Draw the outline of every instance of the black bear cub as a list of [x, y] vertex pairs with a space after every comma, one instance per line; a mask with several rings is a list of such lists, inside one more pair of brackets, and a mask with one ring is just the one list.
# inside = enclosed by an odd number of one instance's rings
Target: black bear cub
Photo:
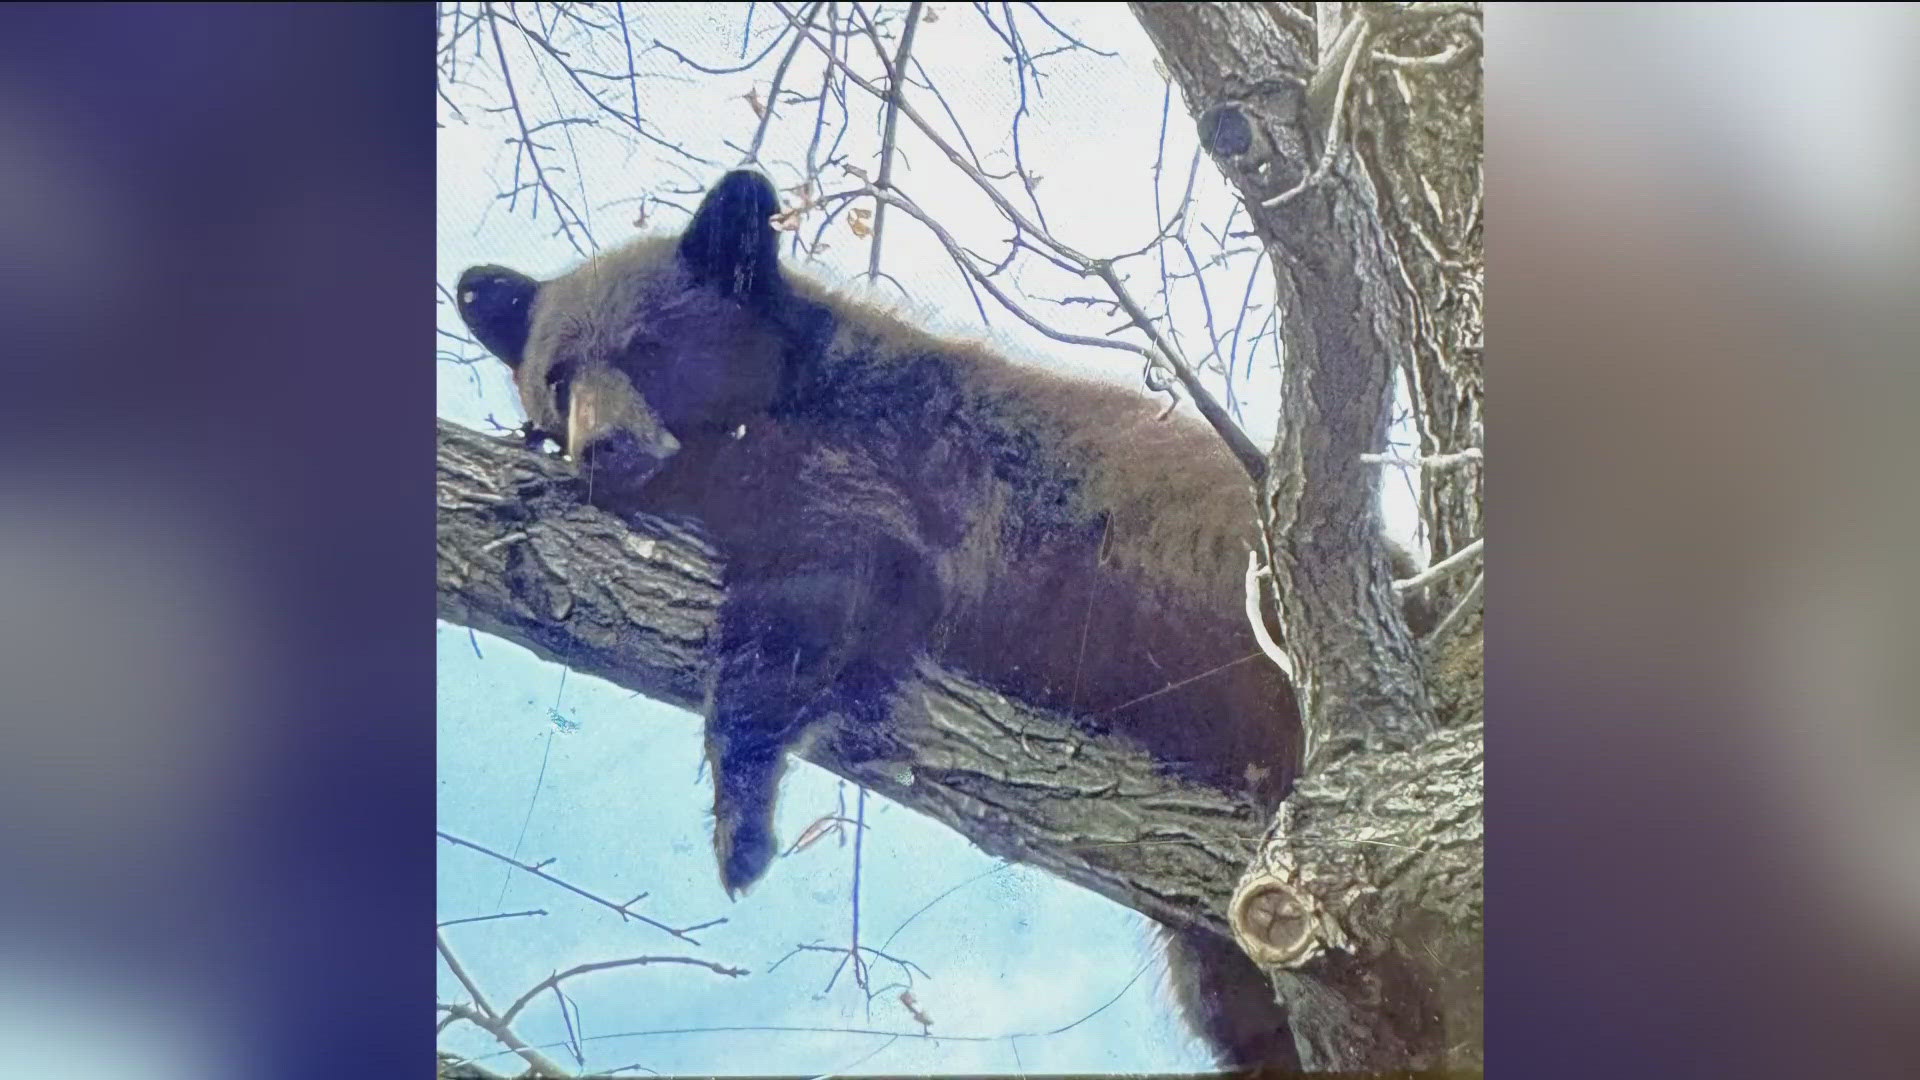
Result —
[[[715, 851], [730, 894], [759, 880], [777, 852], [772, 813], [786, 753], [811, 726], [835, 715], [880, 731], [897, 684], [918, 658], [929, 657], [1028, 701], [1132, 737], [1168, 769], [1243, 795], [1270, 812], [1297, 772], [1299, 725], [1292, 688], [1260, 651], [1244, 617], [1243, 574], [1256, 530], [1250, 482], [1213, 431], [1142, 394], [1015, 364], [983, 348], [934, 337], [886, 313], [784, 274], [778, 260], [777, 194], [763, 176], [739, 170], [718, 181], [679, 238], [643, 239], [545, 283], [494, 265], [468, 269], [458, 282], [458, 309], [476, 338], [512, 368], [533, 430], [557, 441], [583, 472], [596, 504], [696, 518], [724, 553], [727, 578], [707, 710], [706, 743], [715, 792]], [[1175, 996], [1223, 1066], [1290, 1065], [1296, 1060], [1284, 1017], [1259, 971], [1227, 940], [1202, 929], [1167, 929]]]

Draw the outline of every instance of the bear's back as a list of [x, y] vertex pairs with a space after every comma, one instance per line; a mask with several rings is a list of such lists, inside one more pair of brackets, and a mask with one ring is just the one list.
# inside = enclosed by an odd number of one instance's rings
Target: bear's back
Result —
[[[1283, 794], [1294, 767], [1299, 727], [1290, 685], [1260, 652], [1244, 614], [1244, 572], [1257, 535], [1251, 483], [1216, 433], [1202, 421], [1138, 390], [1014, 361], [987, 345], [932, 333], [912, 314], [786, 272], [784, 295], [765, 318], [747, 326], [735, 307], [686, 285], [669, 241], [648, 237], [602, 255], [543, 287], [522, 379], [536, 400], [552, 359], [573, 348], [620, 356], [635, 334], [675, 337], [682, 349], [715, 364], [744, 354], [781, 353], [781, 389], [764, 416], [687, 445], [650, 491], [654, 510], [685, 511], [715, 531], [730, 560], [768, 574], [783, 564], [800, 524], [820, 519], [849, 534], [884, 535], [918, 552], [937, 578], [937, 617], [901, 612], [900, 626], [931, 625], [918, 650], [1015, 696], [1138, 740], [1156, 760], [1227, 790], [1250, 791], [1267, 807]], [[628, 377], [652, 387], [648, 372], [634, 368]]]
[[831, 313], [817, 412], [832, 435], [895, 462], [933, 532], [945, 532], [934, 552], [948, 606], [927, 647], [932, 656], [1036, 704], [1060, 710], [1141, 741], [1155, 757], [1230, 790], [1247, 790], [1250, 765], [1260, 803], [1271, 806], [1290, 779], [1298, 732], [1291, 687], [1260, 651], [1243, 611], [1247, 554], [1257, 539], [1251, 482], [1209, 425], [1136, 390], [1017, 363], [982, 345], [938, 337], [897, 316], [796, 281], [801, 296]]

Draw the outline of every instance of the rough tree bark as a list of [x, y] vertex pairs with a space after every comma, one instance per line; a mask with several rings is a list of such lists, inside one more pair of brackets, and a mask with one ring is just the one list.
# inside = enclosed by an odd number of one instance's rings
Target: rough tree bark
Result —
[[[1205, 787], [1183, 785], [1154, 774], [1147, 756], [1119, 739], [1090, 740], [1062, 717], [1035, 710], [952, 673], [926, 668], [909, 687], [895, 716], [902, 752], [894, 759], [849, 767], [830, 736], [806, 750], [806, 759], [951, 826], [989, 853], [1036, 865], [1152, 916], [1178, 924], [1205, 922], [1226, 934], [1225, 912], [1232, 885], [1253, 855], [1265, 823], [1239, 798]], [[585, 503], [580, 476], [565, 462], [442, 420], [438, 432], [438, 616], [518, 643], [542, 657], [683, 708], [698, 709], [706, 671], [705, 647], [721, 597], [721, 567], [696, 529], [640, 515], [624, 521]]]
[[[1361, 457], [1385, 449], [1396, 370], [1412, 379], [1426, 449], [1454, 448], [1478, 435], [1478, 308], [1437, 323], [1435, 297], [1453, 277], [1407, 267], [1430, 257], [1405, 245], [1428, 229], [1406, 205], [1407, 187], [1427, 174], [1457, 182], [1461, 156], [1478, 191], [1478, 57], [1469, 55], [1471, 145], [1426, 126], [1410, 151], [1386, 143], [1377, 115], [1392, 112], [1403, 136], [1420, 111], [1388, 109], [1371, 91], [1391, 66], [1374, 46], [1384, 36], [1439, 54], [1430, 20], [1474, 13], [1469, 5], [1316, 5], [1315, 14], [1284, 4], [1131, 4], [1198, 122], [1203, 143], [1242, 195], [1274, 266], [1285, 343], [1282, 418], [1261, 494], [1263, 524], [1308, 739], [1303, 781], [1283, 806], [1232, 901], [1228, 918], [1243, 947], [1273, 975], [1307, 1069], [1480, 1067], [1483, 956], [1482, 730], [1477, 691], [1452, 680], [1478, 681], [1478, 637], [1429, 659], [1418, 654], [1400, 619], [1375, 529], [1379, 473]], [[1447, 544], [1480, 527], [1478, 470], [1468, 482], [1426, 486], [1427, 512]], [[1477, 207], [1459, 245], [1477, 248]]]

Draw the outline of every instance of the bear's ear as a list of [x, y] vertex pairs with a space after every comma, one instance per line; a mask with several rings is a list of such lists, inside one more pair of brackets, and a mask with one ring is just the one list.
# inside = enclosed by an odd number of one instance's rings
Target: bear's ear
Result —
[[779, 211], [777, 193], [768, 179], [755, 171], [739, 170], [727, 174], [709, 191], [679, 242], [679, 258], [697, 283], [717, 288], [725, 295], [745, 301], [763, 301], [773, 297], [779, 288], [778, 239], [770, 219]]
[[515, 368], [521, 363], [529, 335], [531, 307], [539, 288], [539, 283], [519, 272], [500, 266], [473, 266], [462, 273], [456, 289], [456, 300], [459, 314], [476, 339], [498, 358]]

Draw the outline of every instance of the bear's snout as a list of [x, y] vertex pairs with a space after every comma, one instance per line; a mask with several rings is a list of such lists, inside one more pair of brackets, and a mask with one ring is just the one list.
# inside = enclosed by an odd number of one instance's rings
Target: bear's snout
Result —
[[588, 481], [594, 495], [632, 493], [652, 479], [680, 448], [679, 441], [666, 429], [624, 375], [607, 368], [590, 368], [572, 381], [567, 421], [569, 454]]
[[617, 428], [602, 434], [579, 451], [576, 463], [593, 492], [610, 494], [635, 491], [655, 476], [672, 456], [675, 448], [644, 442], [631, 431]]

